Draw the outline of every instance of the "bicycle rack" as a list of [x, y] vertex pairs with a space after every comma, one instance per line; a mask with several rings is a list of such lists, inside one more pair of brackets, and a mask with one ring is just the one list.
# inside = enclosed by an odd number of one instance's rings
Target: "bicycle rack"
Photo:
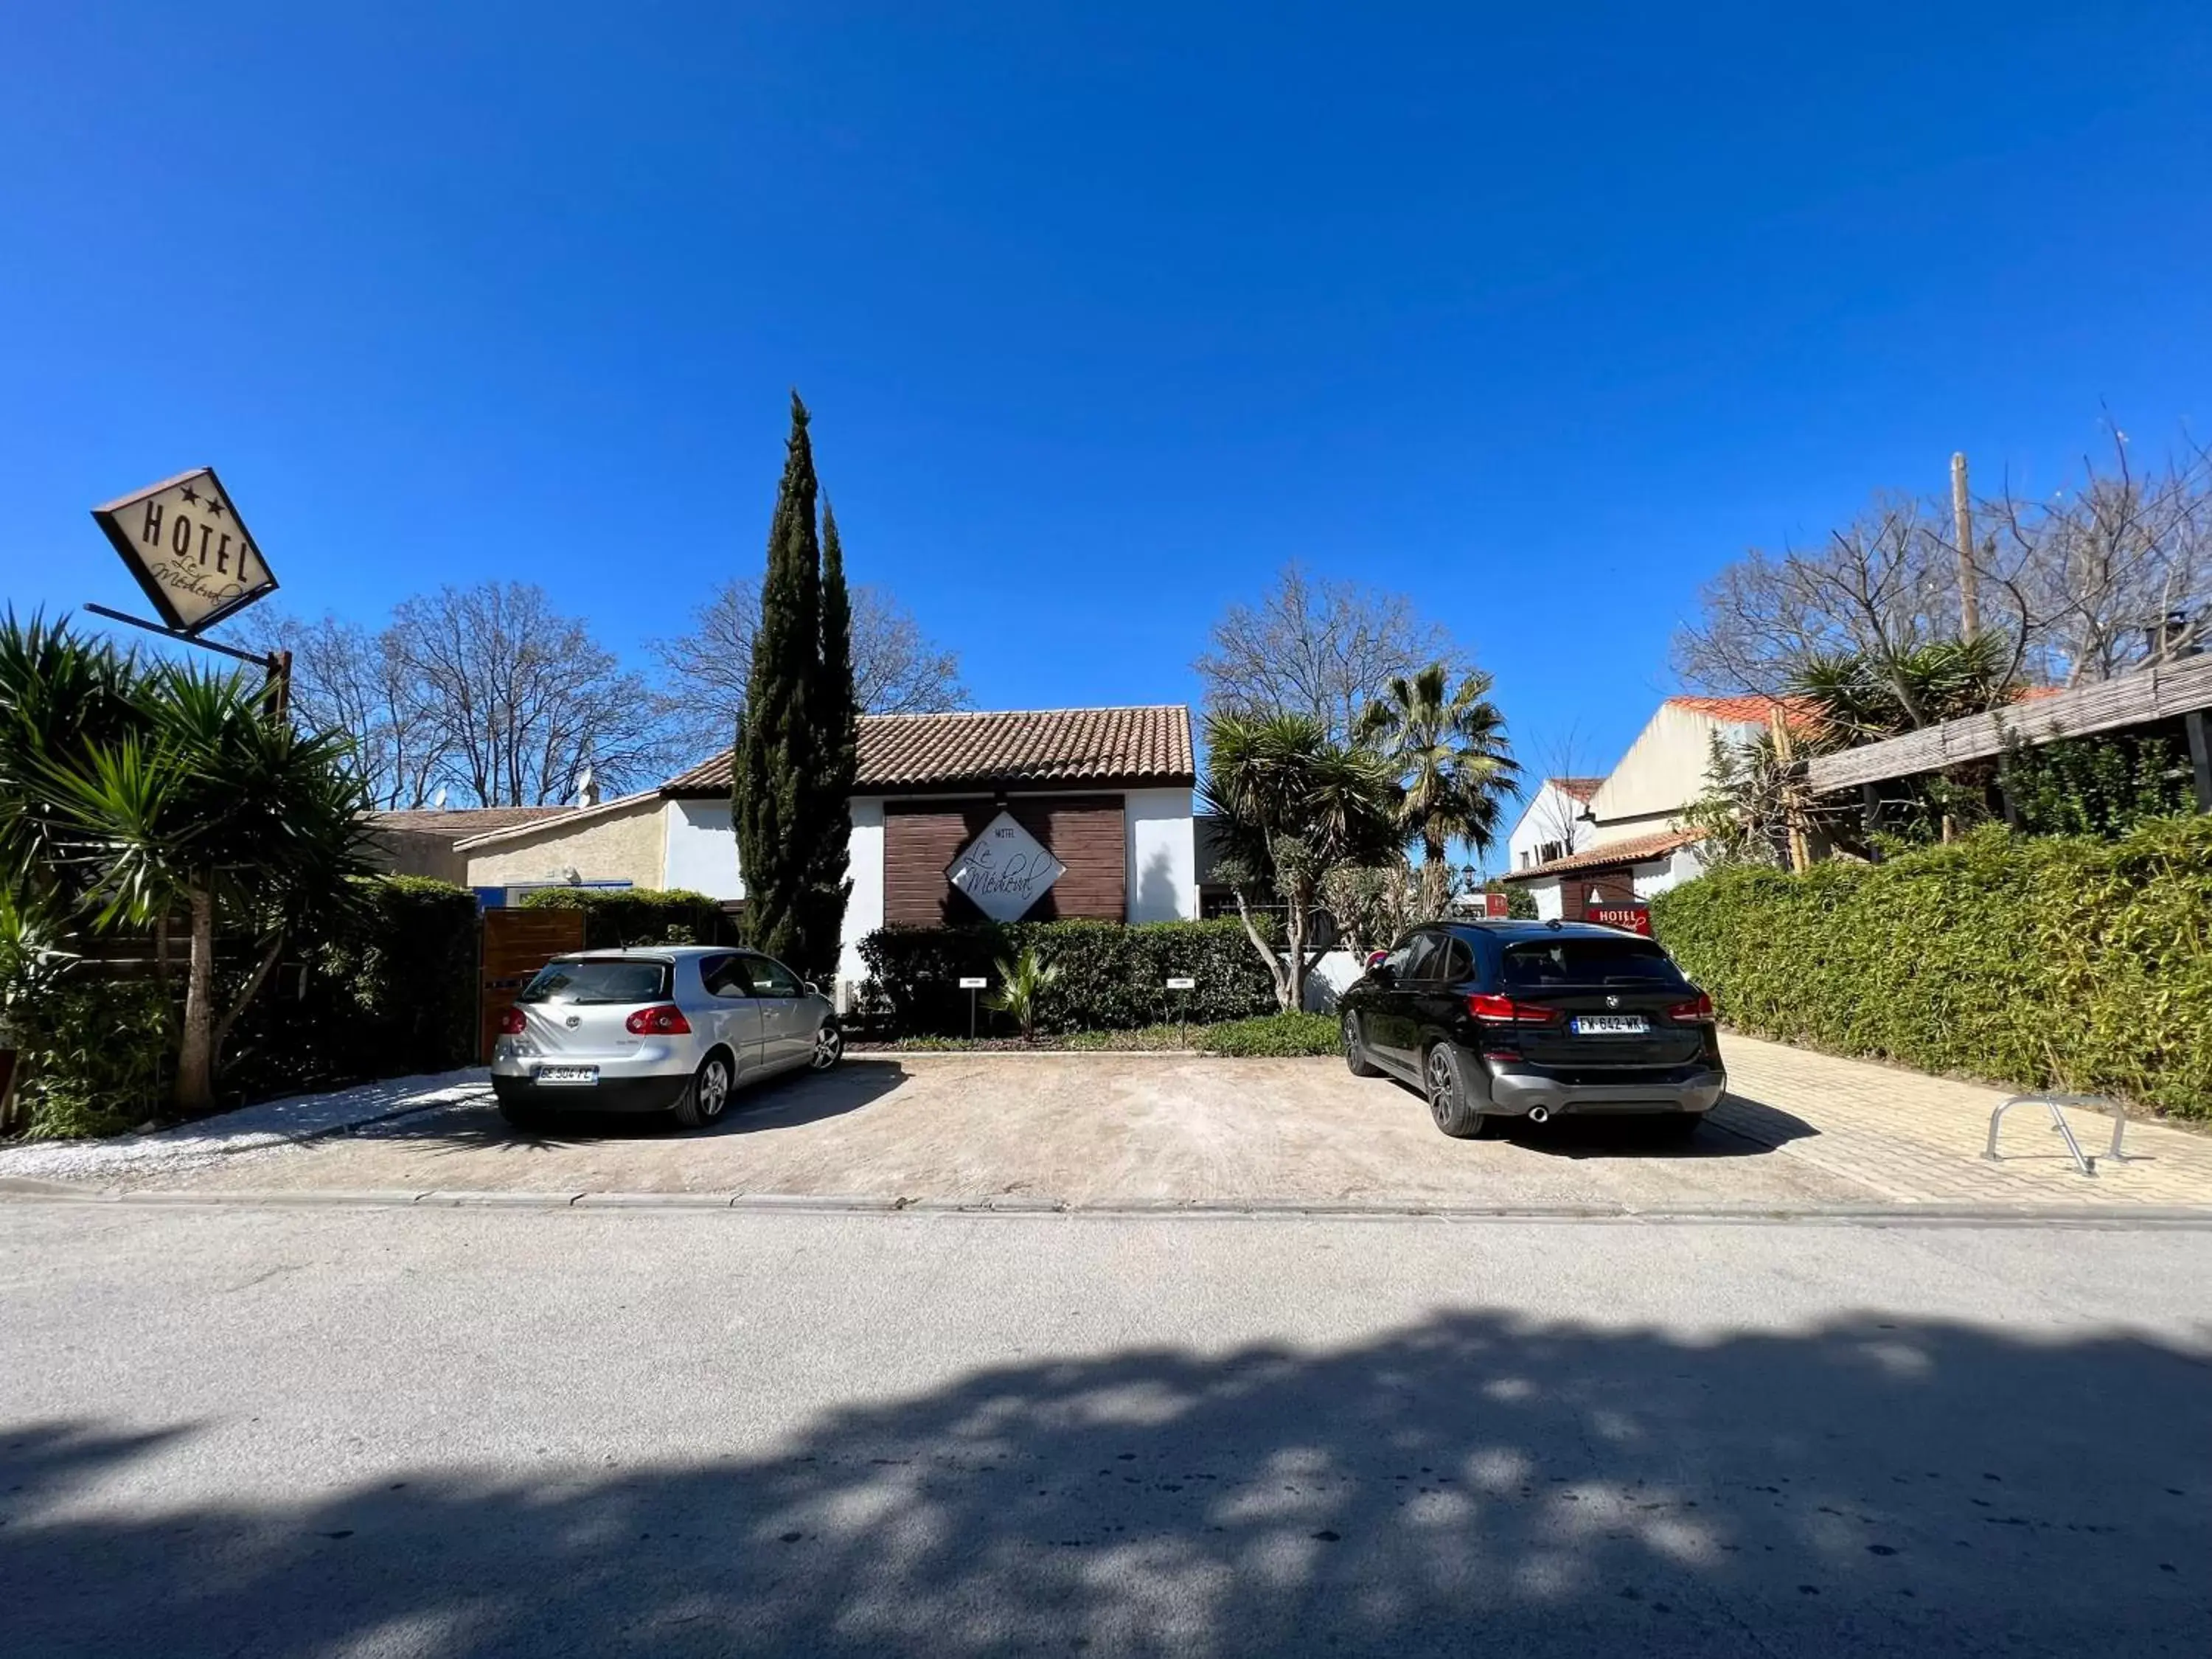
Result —
[[2110, 1113], [2113, 1119], [2113, 1133], [2106, 1158], [2107, 1161], [2123, 1163], [2132, 1161], [2122, 1148], [2127, 1118], [2124, 1106], [2105, 1097], [2052, 1092], [2018, 1095], [2002, 1103], [1992, 1113], [1984, 1158], [1989, 1161], [2000, 1161], [1997, 1148], [2000, 1127], [2005, 1113], [2016, 1105], [2041, 1103], [2050, 1109], [2054, 1132], [2062, 1136], [2078, 1170], [2084, 1176], [2095, 1177], [2097, 1159], [2084, 1153], [2060, 1108], [2068, 1106]]

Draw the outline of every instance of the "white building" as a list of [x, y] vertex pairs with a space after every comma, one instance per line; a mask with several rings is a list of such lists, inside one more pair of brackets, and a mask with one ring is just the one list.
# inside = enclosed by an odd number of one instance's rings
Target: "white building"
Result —
[[[1767, 729], [1777, 700], [1759, 695], [1728, 697], [1680, 696], [1667, 698], [1609, 775], [1601, 780], [1548, 780], [1531, 801], [1509, 843], [1512, 866], [1501, 878], [1525, 885], [1535, 900], [1539, 917], [1579, 920], [1591, 903], [1650, 898], [1699, 874], [1704, 866], [1697, 845], [1699, 836], [1680, 826], [1680, 814], [1705, 792], [1713, 738], [1733, 743], [1747, 741]], [[1562, 816], [1565, 801], [1586, 787], [1578, 811]]]
[[[1183, 706], [862, 716], [856, 791], [851, 799], [850, 880], [838, 980], [850, 986], [866, 975], [857, 943], [884, 924], [940, 925], [984, 920], [1090, 918], [1137, 922], [1196, 919], [1199, 910], [1193, 823], [1194, 757], [1188, 709]], [[460, 841], [469, 883], [486, 905], [505, 905], [531, 888], [553, 884], [689, 890], [733, 903], [745, 896], [731, 807], [732, 757], [726, 750], [656, 788]]]

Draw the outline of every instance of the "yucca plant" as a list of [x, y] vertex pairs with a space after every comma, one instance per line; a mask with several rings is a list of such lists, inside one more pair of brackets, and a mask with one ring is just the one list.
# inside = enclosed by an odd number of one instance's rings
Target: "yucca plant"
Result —
[[1024, 1041], [1032, 1040], [1042, 994], [1059, 977], [1058, 965], [1043, 958], [1035, 946], [1025, 948], [1012, 958], [999, 957], [994, 963], [1000, 982], [999, 988], [983, 995], [983, 1005], [995, 1012], [1007, 1013], [1016, 1023]]
[[[151, 927], [165, 937], [169, 918], [182, 914], [188, 925], [183, 1013], [177, 1030], [173, 1103], [188, 1114], [209, 1109], [223, 1044], [240, 1014], [261, 990], [289, 939], [331, 926], [353, 902], [348, 878], [370, 872], [363, 852], [368, 796], [340, 732], [303, 734], [269, 714], [262, 689], [247, 678], [166, 664], [140, 676], [132, 690], [133, 729], [55, 744], [33, 733], [0, 828], [16, 854], [29, 849], [95, 927]], [[215, 951], [218, 930], [253, 939], [254, 957], [242, 984], [218, 987]]]

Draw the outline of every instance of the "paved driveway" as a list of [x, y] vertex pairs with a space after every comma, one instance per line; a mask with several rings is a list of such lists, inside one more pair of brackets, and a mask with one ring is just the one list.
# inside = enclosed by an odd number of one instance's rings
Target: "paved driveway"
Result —
[[[2002, 1165], [1978, 1158], [1994, 1091], [1736, 1037], [1728, 1043], [1735, 1091], [1686, 1148], [1655, 1147], [1632, 1124], [1567, 1121], [1522, 1128], [1504, 1141], [1457, 1142], [1437, 1133], [1418, 1095], [1390, 1081], [1352, 1079], [1336, 1060], [1233, 1060], [1175, 1055], [918, 1055], [856, 1057], [830, 1077], [793, 1077], [741, 1097], [725, 1123], [690, 1134], [630, 1119], [596, 1120], [532, 1137], [509, 1130], [482, 1095], [307, 1146], [244, 1152], [184, 1172], [133, 1176], [131, 1183], [227, 1190], [341, 1189], [442, 1193], [671, 1193], [998, 1206], [1808, 1207], [1896, 1204], [2212, 1204], [2212, 1141], [2147, 1125], [2130, 1130], [2138, 1160], [2086, 1179], [2073, 1172], [2046, 1124], [2017, 1115]], [[2082, 1117], [2084, 1144], [2102, 1146], [2102, 1121]]]

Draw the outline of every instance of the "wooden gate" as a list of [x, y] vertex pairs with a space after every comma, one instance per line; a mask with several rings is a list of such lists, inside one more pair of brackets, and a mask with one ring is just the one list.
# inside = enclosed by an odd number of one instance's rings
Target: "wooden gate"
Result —
[[479, 1058], [489, 1061], [501, 1017], [514, 1003], [516, 994], [552, 957], [583, 949], [585, 915], [580, 910], [495, 908], [483, 912], [480, 949]]

